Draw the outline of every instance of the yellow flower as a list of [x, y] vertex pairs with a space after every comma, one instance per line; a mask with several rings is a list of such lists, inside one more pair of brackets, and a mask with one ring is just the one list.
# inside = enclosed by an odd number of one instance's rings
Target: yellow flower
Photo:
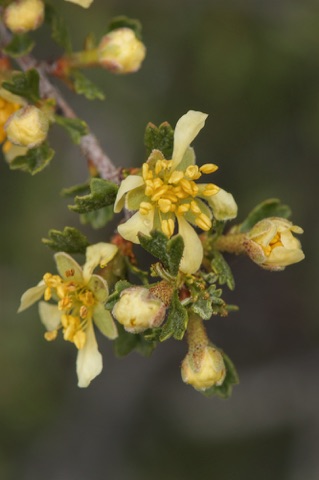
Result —
[[41, 0], [16, 0], [11, 3], [5, 8], [4, 13], [4, 20], [5, 24], [12, 32], [21, 34], [30, 31], [37, 29], [42, 23], [44, 19], [44, 2]]
[[269, 270], [282, 270], [287, 266], [303, 260], [305, 256], [302, 250], [299, 240], [293, 236], [293, 233], [301, 234], [303, 232], [302, 228], [294, 225], [289, 221], [283, 218], [273, 217], [269, 217], [260, 221], [248, 232], [247, 237], [248, 241], [246, 242], [245, 247], [247, 253], [253, 261], [262, 267]]
[[149, 328], [157, 327], [161, 325], [165, 317], [166, 309], [164, 304], [161, 300], [150, 293], [148, 289], [141, 287], [132, 287], [122, 291], [119, 301], [115, 305], [112, 312], [114, 317], [121, 323], [128, 332], [135, 333], [139, 333], [144, 331]]
[[[8, 91], [0, 87], [0, 144], [4, 144], [2, 146], [3, 151], [6, 156], [12, 148], [12, 144], [7, 138], [7, 134], [5, 129], [5, 125], [8, 120], [10, 116], [20, 109], [25, 102], [22, 98], [12, 94]], [[7, 79], [4, 75], [0, 75], [0, 84]]]
[[181, 271], [188, 273], [193, 273], [199, 269], [203, 256], [203, 248], [200, 240], [192, 225], [207, 231], [211, 228], [213, 214], [217, 220], [227, 220], [235, 217], [237, 213], [237, 206], [231, 194], [210, 183], [200, 184], [195, 183], [203, 174], [213, 173], [218, 167], [213, 164], [206, 164], [199, 167], [195, 164], [195, 157], [194, 152], [190, 145], [204, 125], [207, 115], [201, 112], [191, 111], [179, 118], [174, 133], [174, 145], [172, 159], [167, 160], [160, 151], [154, 150], [147, 161], [142, 167], [140, 175], [129, 175], [121, 184], [116, 198], [114, 210], [118, 213], [124, 206], [129, 210], [138, 210], [129, 220], [119, 226], [118, 230], [122, 237], [134, 243], [139, 243], [138, 231], [148, 235], [153, 228], [160, 230], [170, 238], [174, 233], [176, 219], [178, 224], [178, 233], [184, 238], [184, 252], [180, 267]]
[[192, 385], [196, 390], [204, 391], [214, 386], [221, 386], [226, 376], [226, 369], [222, 355], [217, 349], [210, 345], [207, 345], [202, 348], [199, 347], [196, 352], [188, 353], [182, 363], [181, 371], [182, 379], [185, 383]]
[[65, 0], [67, 1], [78, 5], [84, 8], [88, 8], [93, 2], [93, 0]]
[[28, 105], [16, 111], [8, 120], [5, 126], [5, 129], [9, 140], [13, 143], [20, 146], [31, 148], [38, 146], [46, 139], [49, 128], [49, 120], [47, 115], [38, 108], [33, 105]]
[[110, 32], [101, 39], [98, 48], [98, 62], [104, 67], [113, 72], [122, 74], [135, 72], [140, 68], [141, 64], [145, 57], [146, 49], [144, 45], [136, 36], [132, 29], [123, 27]]
[[[102, 277], [92, 273], [99, 264], [102, 268], [117, 254], [117, 247], [111, 244], [99, 243], [86, 248], [86, 262], [83, 268], [71, 257], [62, 251], [54, 255], [59, 275], [45, 274], [42, 281], [36, 286], [26, 291], [21, 298], [21, 303], [18, 311], [20, 312], [28, 308], [44, 296], [44, 301], [39, 302], [39, 312], [41, 320], [47, 330], [45, 338], [50, 341], [57, 337], [58, 330], [62, 330], [64, 339], [74, 343], [78, 350], [76, 366], [79, 387], [87, 387], [94, 378], [102, 372], [102, 357], [98, 349], [93, 326], [93, 322], [104, 335], [111, 339], [117, 338], [117, 330], [110, 313], [103, 307], [108, 297], [108, 285]], [[51, 299], [58, 304], [48, 303]]]

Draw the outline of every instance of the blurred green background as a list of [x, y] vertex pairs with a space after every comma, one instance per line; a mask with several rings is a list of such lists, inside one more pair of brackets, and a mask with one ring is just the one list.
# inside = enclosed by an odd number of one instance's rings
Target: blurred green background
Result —
[[[104, 241], [115, 227], [114, 221], [108, 230], [94, 232], [78, 225], [78, 217], [67, 210], [68, 201], [59, 196], [60, 189], [87, 180], [85, 160], [58, 127], [52, 128], [51, 141], [57, 153], [49, 168], [33, 178], [19, 172], [11, 172], [3, 160], [0, 167], [2, 202], [0, 248], [1, 319], [0, 324], [0, 480], [204, 479], [235, 480], [319, 480], [319, 390], [318, 375], [319, 347], [316, 273], [318, 264], [318, 235], [317, 206], [319, 150], [319, 5], [309, 0], [297, 1], [227, 0], [167, 1], [95, 0], [89, 11], [60, 0], [56, 2], [66, 16], [76, 50], [80, 49], [86, 32], [93, 31], [100, 36], [113, 15], [125, 14], [141, 20], [148, 53], [142, 69], [136, 74], [122, 77], [95, 70], [87, 73], [105, 92], [107, 101], [91, 103], [61, 88], [80, 116], [87, 121], [114, 162], [122, 166], [140, 165], [144, 158], [143, 135], [146, 122], [160, 123], [166, 119], [174, 126], [179, 117], [190, 109], [208, 112], [209, 117], [195, 144], [199, 163], [214, 162], [220, 167], [215, 177], [216, 183], [234, 194], [239, 206], [239, 221], [256, 204], [266, 198], [277, 197], [292, 207], [294, 223], [306, 229], [302, 239], [306, 260], [279, 273], [263, 272], [244, 258], [229, 258], [238, 287], [226, 299], [240, 305], [240, 311], [225, 318], [215, 318], [208, 325], [210, 338], [227, 352], [238, 367], [241, 382], [229, 400], [207, 399], [180, 381], [179, 365], [186, 352], [185, 342], [166, 342], [148, 359], [133, 354], [123, 359], [115, 359], [110, 342], [99, 342], [104, 358], [104, 371], [86, 391], [76, 388], [75, 349], [64, 341], [45, 342], [36, 307], [18, 316], [16, 312], [22, 292], [37, 283], [44, 272], [54, 270], [52, 254], [41, 242], [50, 228], [62, 229], [66, 224], [80, 228], [93, 240]], [[54, 58], [59, 52], [48, 40], [48, 31], [45, 27], [34, 35], [41, 41], [35, 52], [41, 58]]]

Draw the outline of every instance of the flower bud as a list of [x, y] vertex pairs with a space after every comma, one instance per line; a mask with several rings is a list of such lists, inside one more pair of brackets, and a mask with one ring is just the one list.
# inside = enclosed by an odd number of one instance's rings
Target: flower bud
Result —
[[258, 222], [247, 234], [247, 242], [245, 242], [245, 249], [247, 253], [254, 262], [266, 269], [275, 271], [282, 270], [287, 266], [303, 260], [305, 256], [302, 250], [299, 240], [294, 237], [292, 233], [303, 234], [302, 228], [294, 225], [286, 219], [277, 217], [269, 217]]
[[115, 305], [112, 312], [114, 316], [124, 327], [126, 331], [133, 333], [139, 333], [150, 328], [157, 327], [161, 325], [165, 317], [166, 309], [164, 304], [161, 300], [150, 293], [148, 289], [141, 287], [132, 287], [124, 290], [121, 294], [120, 299]]
[[47, 136], [49, 125], [48, 116], [35, 106], [29, 105], [15, 112], [8, 120], [5, 126], [8, 138], [12, 143], [30, 148], [36, 147], [42, 143]]
[[146, 51], [144, 44], [137, 38], [133, 30], [129, 28], [123, 27], [110, 32], [102, 38], [98, 48], [98, 60], [101, 65], [114, 73], [118, 73], [122, 74], [134, 72], [140, 68], [141, 64], [145, 57]]
[[15, 0], [6, 7], [4, 11], [4, 22], [8, 29], [15, 33], [22, 33], [37, 29], [42, 23], [44, 19], [44, 4], [42, 0]]
[[226, 369], [222, 355], [217, 349], [210, 345], [206, 345], [195, 349], [190, 350], [182, 362], [181, 370], [182, 380], [186, 383], [192, 385], [195, 389], [204, 391], [214, 386], [220, 386], [224, 381], [226, 374]]

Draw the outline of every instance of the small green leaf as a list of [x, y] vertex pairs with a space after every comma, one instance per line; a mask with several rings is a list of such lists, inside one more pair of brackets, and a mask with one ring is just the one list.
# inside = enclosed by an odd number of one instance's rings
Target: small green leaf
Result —
[[105, 95], [103, 91], [84, 75], [80, 72], [76, 70], [72, 70], [71, 77], [73, 81], [73, 86], [76, 93], [83, 95], [89, 100], [105, 100]]
[[134, 31], [135, 34], [138, 39], [141, 39], [142, 27], [140, 21], [136, 19], [131, 19], [125, 16], [117, 16], [112, 19], [108, 27], [107, 33], [113, 30], [121, 28], [129, 28]]
[[196, 301], [192, 304], [191, 309], [194, 313], [198, 314], [201, 318], [205, 320], [209, 320], [211, 317], [213, 313], [212, 303], [209, 294], [205, 293], [206, 292], [201, 292]]
[[80, 215], [80, 219], [81, 223], [85, 225], [89, 224], [95, 229], [99, 229], [103, 227], [110, 221], [111, 221], [114, 215], [113, 206], [112, 205], [104, 207], [97, 210], [81, 214]]
[[233, 363], [230, 359], [225, 353], [220, 350], [221, 355], [222, 354], [226, 368], [226, 376], [222, 385], [220, 386], [214, 386], [207, 390], [202, 393], [206, 396], [210, 397], [214, 395], [217, 395], [224, 399], [229, 398], [232, 393], [233, 386], [239, 383], [239, 378], [235, 367]]
[[49, 147], [46, 142], [37, 147], [28, 150], [26, 154], [22, 156], [18, 156], [13, 159], [10, 163], [10, 169], [15, 170], [21, 170], [30, 173], [31, 175], [35, 175], [41, 171], [49, 164], [55, 153], [53, 149]]
[[118, 336], [114, 342], [114, 349], [115, 353], [118, 357], [122, 357], [127, 355], [134, 350], [145, 356], [150, 356], [155, 347], [155, 342], [149, 342], [140, 334], [133, 334], [125, 331], [124, 327], [120, 324], [117, 324], [118, 332]]
[[59, 115], [55, 115], [54, 117], [57, 124], [63, 127], [68, 133], [75, 144], [79, 144], [83, 136], [88, 134], [89, 132], [86, 122], [77, 118], [73, 119], [64, 117]]
[[5, 54], [6, 54], [14, 58], [17, 58], [29, 54], [32, 50], [35, 44], [28, 34], [24, 33], [25, 34], [15, 34], [10, 41], [3, 50]]
[[138, 235], [140, 243], [143, 248], [161, 261], [164, 267], [171, 275], [175, 276], [178, 274], [179, 266], [184, 248], [184, 243], [182, 238], [179, 234], [170, 239], [162, 232], [154, 230], [150, 233], [150, 237], [140, 232]]
[[235, 282], [230, 268], [228, 264], [221, 253], [217, 251], [213, 251], [213, 258], [211, 262], [211, 268], [213, 273], [216, 274], [219, 284], [222, 285], [226, 284], [230, 290], [234, 290], [235, 286]]
[[55, 9], [51, 4], [45, 3], [45, 20], [48, 24], [50, 26], [51, 30], [52, 39], [68, 53], [71, 53], [72, 49], [71, 41], [70, 39], [68, 30], [64, 19]]
[[291, 215], [291, 210], [289, 206], [282, 204], [279, 199], [267, 199], [258, 205], [249, 213], [247, 217], [241, 225], [239, 225], [238, 232], [247, 232], [252, 229], [253, 226], [262, 219], [275, 216], [276, 217], [289, 218]]
[[40, 99], [39, 86], [39, 73], [34, 69], [27, 70], [29, 71], [15, 73], [12, 77], [11, 82], [3, 82], [2, 87], [14, 94], [25, 98], [31, 102], [36, 103]]
[[161, 342], [166, 340], [172, 336], [178, 340], [182, 339], [186, 330], [188, 321], [188, 314], [186, 309], [179, 300], [177, 291], [175, 291], [172, 297], [171, 303], [169, 308], [167, 320], [162, 328], [161, 333], [159, 339]]
[[150, 155], [153, 149], [156, 149], [161, 151], [166, 159], [171, 159], [173, 153], [174, 131], [170, 125], [166, 121], [158, 127], [151, 123], [148, 124], [145, 131], [144, 140], [144, 145], [145, 143], [147, 157]]
[[87, 183], [75, 185], [73, 186], [64, 188], [60, 193], [62, 197], [73, 197], [76, 195], [84, 194], [85, 193], [89, 193], [90, 189], [90, 185], [88, 181]]
[[76, 204], [69, 206], [70, 210], [79, 213], [86, 213], [98, 210], [106, 206], [112, 205], [114, 203], [118, 189], [118, 186], [110, 181], [99, 178], [93, 177], [90, 182], [90, 189], [91, 193], [87, 195], [81, 196], [76, 196], [74, 200]]
[[87, 238], [81, 232], [76, 229], [72, 227], [65, 227], [63, 232], [58, 230], [52, 229], [48, 232], [49, 239], [43, 238], [42, 242], [53, 250], [56, 251], [61, 251], [72, 254], [76, 253], [80, 253], [85, 254], [86, 249], [89, 245]]

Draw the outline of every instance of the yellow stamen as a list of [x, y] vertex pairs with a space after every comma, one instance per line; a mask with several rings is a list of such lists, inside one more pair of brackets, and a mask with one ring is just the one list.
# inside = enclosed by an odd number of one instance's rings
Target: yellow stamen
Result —
[[184, 179], [184, 173], [180, 171], [174, 171], [170, 176], [168, 182], [170, 184], [178, 183], [183, 177]]
[[158, 203], [159, 209], [164, 213], [169, 213], [167, 212], [171, 211], [172, 204], [171, 200], [170, 200], [166, 198], [163, 199], [163, 198], [158, 201]]
[[167, 219], [169, 220], [164, 220], [161, 222], [161, 226], [163, 233], [169, 237], [169, 238], [173, 235], [174, 231], [174, 221], [171, 219]]
[[188, 178], [192, 180], [196, 180], [201, 177], [201, 173], [200, 173], [197, 165], [191, 165], [187, 167], [185, 174]]
[[201, 213], [201, 210], [196, 202], [197, 201], [191, 201], [190, 206], [192, 212], [195, 213]]
[[207, 184], [203, 192], [202, 193], [203, 195], [208, 197], [217, 194], [220, 189], [219, 187], [213, 184]]
[[148, 202], [141, 202], [140, 206], [139, 211], [142, 215], [147, 215], [153, 208], [152, 204]]
[[212, 227], [212, 223], [210, 219], [205, 214], [201, 213], [195, 220], [195, 224], [201, 228], [202, 230], [207, 231]]
[[189, 211], [190, 207], [190, 204], [183, 204], [179, 206], [178, 206], [177, 210], [177, 214], [183, 214]]
[[81, 318], [84, 319], [87, 317], [88, 313], [88, 308], [86, 306], [82, 305], [80, 308], [80, 309], [79, 313]]
[[52, 330], [54, 331], [49, 331], [45, 332], [44, 337], [47, 341], [52, 341], [56, 339], [58, 332], [57, 330]]
[[205, 174], [209, 174], [215, 172], [218, 168], [218, 166], [214, 164], [210, 163], [202, 165], [199, 169], [200, 171]]
[[169, 185], [163, 185], [161, 188], [157, 189], [155, 193], [151, 198], [151, 200], [155, 202], [159, 200], [167, 191], [169, 187], [167, 186]]

